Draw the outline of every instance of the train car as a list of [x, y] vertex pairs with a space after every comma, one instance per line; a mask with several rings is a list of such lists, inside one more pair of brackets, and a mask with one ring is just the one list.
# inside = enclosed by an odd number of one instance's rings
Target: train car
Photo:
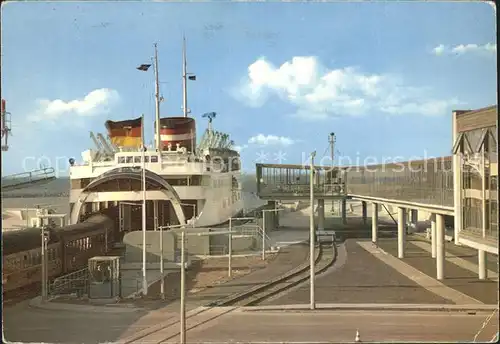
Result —
[[[97, 214], [88, 218], [85, 222], [49, 230], [50, 234], [47, 251], [48, 271], [49, 279], [86, 267], [89, 258], [106, 253], [109, 245], [115, 238], [115, 222], [103, 214]], [[4, 233], [2, 238], [3, 266], [2, 286], [4, 292], [9, 291], [41, 281], [41, 235], [40, 228], [30, 228], [22, 230]]]
[[[36, 280], [41, 281], [41, 233], [39, 228], [29, 228], [23, 230], [8, 232], [2, 235], [3, 268], [2, 275], [2, 284], [4, 292], [16, 289], [31, 284]], [[48, 270], [49, 276], [56, 276], [62, 273], [61, 244], [51, 230], [50, 240], [47, 249]]]
[[97, 214], [90, 217], [84, 222], [65, 227], [60, 233], [62, 238], [64, 255], [63, 270], [65, 274], [79, 269], [83, 266], [86, 266], [89, 258], [100, 255], [104, 255], [109, 249], [110, 243], [114, 242], [115, 234], [115, 222], [106, 215]]

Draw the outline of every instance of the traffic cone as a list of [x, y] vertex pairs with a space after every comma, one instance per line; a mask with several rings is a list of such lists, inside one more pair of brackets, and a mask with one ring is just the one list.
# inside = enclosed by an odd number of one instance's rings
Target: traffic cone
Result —
[[355, 342], [361, 342], [359, 331], [358, 330], [356, 331]]

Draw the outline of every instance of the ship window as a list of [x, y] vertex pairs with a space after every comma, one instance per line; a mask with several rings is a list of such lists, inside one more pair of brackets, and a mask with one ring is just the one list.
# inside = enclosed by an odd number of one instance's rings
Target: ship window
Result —
[[126, 158], [126, 163], [132, 163], [133, 161], [133, 157], [129, 156], [127, 157]]
[[125, 163], [126, 159], [125, 161], [125, 157], [118, 157], [118, 163]]
[[148, 163], [149, 163], [149, 159], [150, 161], [149, 157], [150, 158], [149, 156], [145, 156], [145, 162]]
[[140, 156], [136, 156], [135, 158], [134, 156], [134, 163], [141, 163], [141, 157]]
[[157, 163], [158, 161], [158, 156], [151, 156], [151, 162], [153, 163]]

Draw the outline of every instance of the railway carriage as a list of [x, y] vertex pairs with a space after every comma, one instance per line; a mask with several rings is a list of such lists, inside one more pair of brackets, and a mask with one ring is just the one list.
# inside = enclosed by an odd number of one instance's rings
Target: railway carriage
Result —
[[[107, 216], [101, 214], [97, 214], [90, 217], [85, 222], [49, 230], [50, 234], [47, 250], [48, 272], [49, 279], [86, 267], [89, 257], [106, 254], [110, 244], [116, 237], [116, 223]], [[39, 228], [29, 228], [27, 229], [3, 233], [2, 242], [3, 263], [2, 280], [3, 292], [14, 290], [41, 281], [42, 258], [41, 253], [41, 233]]]

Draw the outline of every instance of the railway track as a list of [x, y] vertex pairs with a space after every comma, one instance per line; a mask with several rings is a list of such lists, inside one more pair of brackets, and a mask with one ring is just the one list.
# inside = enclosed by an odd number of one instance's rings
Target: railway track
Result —
[[[254, 306], [272, 297], [276, 297], [290, 289], [306, 281], [310, 278], [310, 264], [304, 264], [297, 269], [290, 272], [274, 281], [239, 295], [230, 296], [228, 300], [222, 300], [217, 302], [216, 306], [223, 307], [231, 306], [236, 307]], [[315, 274], [318, 275], [324, 272], [334, 264], [337, 254], [337, 248], [335, 242], [331, 243], [320, 243], [317, 249], [317, 253], [315, 261]]]
[[[310, 264], [307, 262], [298, 267], [289, 271], [283, 275], [268, 283], [256, 287], [239, 294], [234, 294], [210, 303], [199, 309], [193, 310], [193, 313], [187, 318], [205, 318], [205, 314], [211, 310], [218, 309], [215, 316], [206, 315], [206, 319], [192, 326], [188, 325], [187, 330], [189, 330], [234, 310], [237, 306], [248, 306], [255, 305], [265, 300], [276, 296], [305, 281], [309, 278], [310, 268]], [[123, 339], [118, 342], [120, 344], [126, 344], [139, 342], [148, 343], [162, 343], [171, 339], [179, 334], [178, 327], [179, 321], [177, 317], [173, 317], [167, 321], [145, 329], [132, 336]], [[319, 274], [323, 273], [334, 264], [337, 257], [337, 245], [335, 241], [332, 243], [321, 243], [317, 246], [315, 260], [315, 273]]]

